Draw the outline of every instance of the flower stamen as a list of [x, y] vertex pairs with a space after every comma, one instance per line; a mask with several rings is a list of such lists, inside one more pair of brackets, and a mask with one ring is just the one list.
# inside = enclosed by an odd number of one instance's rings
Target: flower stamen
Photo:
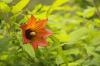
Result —
[[32, 36], [36, 35], [36, 32], [31, 32], [30, 35], [34, 35]]

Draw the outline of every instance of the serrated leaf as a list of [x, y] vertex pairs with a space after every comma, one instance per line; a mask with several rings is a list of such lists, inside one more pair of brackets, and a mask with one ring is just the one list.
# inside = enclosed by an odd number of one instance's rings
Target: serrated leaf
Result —
[[12, 7], [12, 13], [17, 13], [21, 11], [22, 11], [22, 9], [26, 7], [26, 6], [29, 2], [31, 0], [21, 0], [21, 1], [16, 4], [16, 5]]

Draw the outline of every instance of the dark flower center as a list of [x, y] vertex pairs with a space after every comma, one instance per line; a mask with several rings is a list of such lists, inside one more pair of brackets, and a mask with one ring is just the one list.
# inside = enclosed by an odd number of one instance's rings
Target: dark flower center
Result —
[[34, 31], [31, 30], [29, 29], [25, 31], [25, 35], [27, 39], [31, 40], [31, 39], [35, 36], [30, 33]]

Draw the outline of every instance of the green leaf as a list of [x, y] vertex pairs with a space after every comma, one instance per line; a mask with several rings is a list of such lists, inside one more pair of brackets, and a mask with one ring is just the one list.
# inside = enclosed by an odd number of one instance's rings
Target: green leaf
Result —
[[76, 48], [67, 50], [64, 51], [65, 55], [75, 54], [76, 55], [80, 53], [80, 50], [78, 49], [74, 49]]
[[91, 7], [85, 10], [84, 11], [84, 15], [82, 15], [86, 18], [91, 18], [93, 15], [94, 17], [94, 15], [96, 11], [97, 10], [93, 7]]
[[68, 66], [78, 66], [79, 63], [73, 62], [71, 63], [69, 63]]
[[26, 7], [26, 6], [29, 2], [31, 0], [21, 0], [21, 1], [16, 4], [16, 5], [12, 7], [12, 13], [17, 13], [21, 11], [22, 11], [23, 8]]
[[69, 37], [64, 30], [62, 30], [57, 34], [55, 35], [57, 39], [58, 38], [61, 42], [67, 42], [69, 39]]
[[100, 29], [100, 19], [94, 19], [96, 27], [99, 27]]
[[84, 27], [79, 29], [78, 29], [74, 31], [71, 33], [70, 32], [70, 37], [68, 42], [70, 43], [74, 43], [86, 37], [86, 36], [88, 29]]
[[0, 12], [4, 13], [8, 13], [10, 11], [10, 7], [5, 3], [4, 2], [0, 2]]
[[64, 4], [68, 2], [70, 0], [55, 0], [55, 1], [50, 8], [49, 13], [51, 13], [59, 7]]
[[0, 60], [7, 60], [8, 59], [8, 55], [2, 55], [0, 58]]
[[26, 44], [22, 45], [23, 49], [33, 58], [35, 57], [35, 53], [33, 47], [29, 44]]
[[70, 0], [56, 0], [53, 5], [53, 7], [57, 7], [69, 1]]
[[64, 62], [61, 56], [59, 54], [56, 59], [56, 64], [58, 64], [58, 65], [63, 63]]
[[6, 3], [10, 3], [14, 0], [0, 0]]
[[2, 35], [0, 35], [0, 40], [3, 39], [4, 36]]
[[95, 45], [99, 45], [100, 43], [100, 32], [98, 32], [94, 34], [94, 38], [92, 39], [91, 40], [91, 44]]

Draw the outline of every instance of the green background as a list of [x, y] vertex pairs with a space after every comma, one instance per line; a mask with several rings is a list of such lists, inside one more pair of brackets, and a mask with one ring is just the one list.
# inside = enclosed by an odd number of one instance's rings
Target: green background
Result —
[[[100, 0], [0, 0], [0, 66], [100, 66]], [[34, 50], [30, 44], [23, 44], [22, 40], [22, 36], [21, 32], [20, 25], [27, 22], [27, 21], [31, 15], [34, 15], [37, 19], [41, 19], [48, 18], [48, 21], [47, 28], [53, 32], [53, 35], [48, 38], [47, 37], [48, 45], [47, 47], [40, 47], [36, 50]]]

